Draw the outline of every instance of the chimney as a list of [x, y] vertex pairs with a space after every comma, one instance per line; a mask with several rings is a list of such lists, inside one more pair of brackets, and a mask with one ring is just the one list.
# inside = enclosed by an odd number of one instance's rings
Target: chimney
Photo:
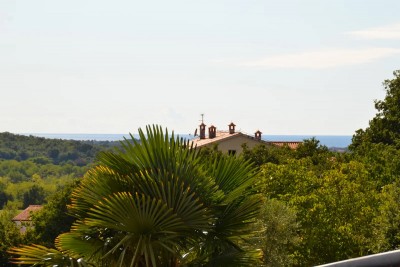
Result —
[[255, 132], [255, 139], [257, 140], [261, 140], [261, 138], [262, 132], [258, 130]]
[[211, 139], [216, 137], [216, 127], [212, 125], [209, 127], [209, 138]]
[[232, 122], [228, 125], [229, 127], [229, 134], [231, 134], [235, 133], [235, 127], [236, 125]]
[[203, 122], [200, 126], [200, 139], [205, 139], [205, 130], [206, 126]]

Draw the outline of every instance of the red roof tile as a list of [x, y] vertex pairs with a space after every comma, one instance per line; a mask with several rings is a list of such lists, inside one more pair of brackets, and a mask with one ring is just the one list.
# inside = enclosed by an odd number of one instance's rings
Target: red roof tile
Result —
[[297, 149], [298, 147], [302, 142], [300, 141], [269, 141], [271, 142], [267, 142], [276, 146], [282, 147], [287, 146], [292, 149]]
[[35, 212], [39, 210], [44, 206], [41, 205], [29, 205], [27, 208], [13, 218], [12, 221], [30, 221], [30, 216], [31, 212]]
[[216, 137], [212, 138], [209, 138], [201, 139], [198, 137], [192, 140], [194, 146], [201, 147], [211, 143], [217, 142], [223, 140], [229, 139], [242, 133], [236, 132], [232, 134], [226, 131], [217, 131], [216, 133]]
[[273, 145], [281, 147], [287, 146], [292, 149], [297, 149], [297, 147], [303, 142], [299, 141], [269, 141], [259, 140], [257, 139], [253, 136], [239, 132], [234, 132], [236, 133], [231, 134], [227, 131], [217, 131], [216, 133], [216, 137], [212, 138], [210, 138], [206, 137], [205, 139], [201, 139], [198, 137], [192, 140], [194, 146], [199, 147], [205, 146], [212, 143], [233, 138], [240, 135], [243, 136], [247, 137], [247, 138], [259, 141], [261, 143]]

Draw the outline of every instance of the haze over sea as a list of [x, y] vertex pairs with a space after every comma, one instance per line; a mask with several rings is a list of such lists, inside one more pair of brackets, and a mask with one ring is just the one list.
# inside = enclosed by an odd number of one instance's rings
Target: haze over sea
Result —
[[[331, 147], [346, 148], [351, 142], [352, 136], [320, 135], [262, 135], [262, 139], [268, 141], [300, 141], [314, 137], [319, 140], [321, 144], [326, 146], [330, 148]], [[31, 133], [25, 135], [31, 135], [40, 137], [56, 139], [77, 140], [85, 140], [108, 141], [114, 141], [123, 140], [125, 136], [125, 138], [129, 138], [129, 134], [60, 134], [38, 133]], [[178, 135], [184, 138], [189, 139], [193, 138], [193, 135], [183, 134]], [[138, 137], [137, 133], [132, 135], [136, 138]]]

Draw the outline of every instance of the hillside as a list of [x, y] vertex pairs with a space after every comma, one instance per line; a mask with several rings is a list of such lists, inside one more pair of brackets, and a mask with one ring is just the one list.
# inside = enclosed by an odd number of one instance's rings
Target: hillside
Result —
[[32, 204], [42, 204], [46, 203], [46, 199], [74, 180], [82, 177], [90, 167], [94, 165], [96, 161], [97, 154], [102, 151], [108, 150], [120, 144], [119, 142], [101, 141], [81, 141], [54, 139], [49, 139], [40, 137], [19, 135], [6, 132], [0, 134], [0, 210], [7, 204], [20, 209]]
[[106, 150], [119, 145], [119, 142], [105, 141], [82, 141], [53, 139], [48, 139], [40, 137], [19, 135], [6, 132], [0, 133], [0, 160], [15, 160], [19, 161], [30, 160], [36, 163], [43, 164], [51, 163], [57, 165], [61, 165], [67, 163], [78, 166], [84, 166], [94, 162], [96, 155], [101, 151]]

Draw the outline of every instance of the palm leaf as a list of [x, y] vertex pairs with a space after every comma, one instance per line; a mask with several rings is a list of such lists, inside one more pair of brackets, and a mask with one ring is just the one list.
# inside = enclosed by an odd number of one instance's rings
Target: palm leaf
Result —
[[72, 267], [79, 267], [94, 266], [94, 265], [84, 261], [82, 258], [78, 259], [72, 258], [64, 253], [54, 249], [47, 248], [43, 246], [39, 245], [30, 245], [32, 246], [15, 247], [8, 251], [14, 255], [18, 255], [18, 257], [12, 259], [11, 263], [15, 264], [19, 264], [35, 266], [49, 266]]
[[[90, 262], [96, 263], [96, 266], [109, 266], [116, 262], [116, 260], [112, 258], [104, 259], [103, 257], [107, 250], [112, 246], [108, 245], [107, 238], [104, 240], [96, 235], [90, 234], [90, 232], [85, 235], [82, 234], [82, 229], [79, 231], [73, 231], [59, 235], [56, 240], [55, 244], [58, 249], [63, 251], [72, 257], [77, 258], [83, 258]], [[82, 227], [81, 226], [74, 226], [76, 227]]]
[[[99, 159], [101, 166], [91, 169], [85, 176], [77, 189], [73, 191], [70, 212], [78, 219], [73, 225], [69, 233], [62, 234], [56, 240], [56, 246], [62, 253], [76, 259], [84, 259], [99, 266], [177, 266], [178, 262], [182, 264], [210, 266], [244, 266], [255, 263], [259, 255], [246, 247], [246, 241], [251, 235], [250, 227], [258, 213], [261, 201], [254, 186], [255, 182], [254, 169], [249, 163], [234, 157], [221, 157], [210, 163], [208, 159], [200, 156], [198, 150], [193, 148], [190, 142], [163, 131], [159, 126], [146, 126], [146, 133], [139, 128], [140, 142], [133, 138], [122, 142], [122, 148], [112, 152], [101, 153]], [[45, 254], [36, 253], [37, 263], [44, 258]]]
[[134, 191], [133, 185], [129, 177], [125, 176], [121, 174], [117, 173], [111, 169], [103, 166], [99, 166], [87, 172], [84, 178], [81, 182], [79, 186], [72, 192], [72, 199], [71, 204], [69, 207], [70, 213], [79, 218], [85, 217], [86, 211], [103, 199], [105, 195], [111, 194], [115, 192], [124, 191], [130, 188]]
[[224, 203], [229, 203], [240, 197], [245, 197], [245, 196], [254, 194], [256, 192], [256, 188], [254, 187], [256, 180], [256, 170], [251, 163], [240, 158], [229, 156], [223, 156], [214, 160], [207, 170], [210, 174], [210, 176], [215, 178], [215, 181], [221, 191], [225, 192]]

